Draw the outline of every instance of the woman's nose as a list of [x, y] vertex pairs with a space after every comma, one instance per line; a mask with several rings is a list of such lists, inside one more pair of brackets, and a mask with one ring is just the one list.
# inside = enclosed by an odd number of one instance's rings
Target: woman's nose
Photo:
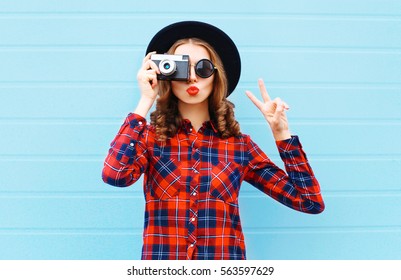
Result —
[[189, 76], [189, 82], [197, 82], [197, 76], [195, 70], [194, 65], [190, 65]]

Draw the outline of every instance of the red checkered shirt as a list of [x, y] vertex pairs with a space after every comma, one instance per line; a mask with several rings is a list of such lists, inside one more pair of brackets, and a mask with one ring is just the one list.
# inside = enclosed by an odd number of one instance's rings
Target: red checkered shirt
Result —
[[156, 140], [153, 127], [146, 124], [146, 120], [139, 115], [129, 114], [112, 143], [105, 161], [102, 176], [105, 182], [114, 186], [123, 187], [133, 184], [144, 173], [145, 216], [143, 238], [142, 259], [246, 259], [244, 237], [239, 217], [238, 195], [243, 179], [281, 203], [296, 210], [309, 213], [320, 213], [325, 209], [319, 186], [299, 141], [295, 135], [290, 139], [276, 142], [281, 157], [285, 165], [286, 172], [277, 167], [247, 135], [222, 139], [214, 128], [211, 122], [207, 122], [196, 132], [188, 120], [184, 120], [182, 126], [174, 137], [163, 142]]

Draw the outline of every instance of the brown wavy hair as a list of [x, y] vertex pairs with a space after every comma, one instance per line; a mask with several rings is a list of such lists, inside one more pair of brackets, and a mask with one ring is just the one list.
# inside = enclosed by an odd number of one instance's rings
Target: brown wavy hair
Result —
[[[210, 119], [221, 138], [225, 139], [233, 136], [237, 137], [241, 135], [239, 123], [235, 120], [234, 111], [234, 104], [226, 99], [228, 89], [226, 76], [221, 59], [210, 44], [200, 39], [194, 38], [180, 39], [169, 49], [168, 53], [173, 54], [178, 46], [188, 43], [203, 46], [208, 51], [212, 63], [216, 66], [217, 70], [214, 74], [213, 91], [208, 99], [208, 106]], [[178, 131], [183, 121], [178, 109], [178, 98], [173, 94], [170, 81], [165, 81], [159, 80], [159, 96], [156, 103], [156, 110], [150, 114], [151, 124], [155, 128], [156, 134], [159, 140], [163, 141], [174, 136]]]

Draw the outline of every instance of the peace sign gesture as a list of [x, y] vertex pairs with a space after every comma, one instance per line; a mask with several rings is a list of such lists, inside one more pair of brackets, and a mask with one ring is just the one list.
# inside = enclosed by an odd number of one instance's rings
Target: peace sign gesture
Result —
[[249, 98], [256, 106], [260, 110], [272, 129], [273, 135], [276, 141], [288, 139], [292, 136], [291, 135], [289, 129], [287, 117], [285, 111], [289, 109], [289, 106], [283, 101], [279, 98], [271, 99], [261, 78], [258, 81], [259, 88], [263, 99], [263, 102], [256, 98], [253, 93], [247, 90], [246, 94]]

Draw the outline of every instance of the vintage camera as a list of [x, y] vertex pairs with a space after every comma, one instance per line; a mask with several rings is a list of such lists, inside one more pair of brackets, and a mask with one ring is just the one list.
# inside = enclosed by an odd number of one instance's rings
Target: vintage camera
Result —
[[157, 75], [157, 79], [162, 80], [176, 80], [187, 81], [189, 78], [189, 68], [190, 70], [189, 55], [181, 55], [159, 54], [153, 54], [150, 59], [155, 62], [159, 69], [161, 73]]

